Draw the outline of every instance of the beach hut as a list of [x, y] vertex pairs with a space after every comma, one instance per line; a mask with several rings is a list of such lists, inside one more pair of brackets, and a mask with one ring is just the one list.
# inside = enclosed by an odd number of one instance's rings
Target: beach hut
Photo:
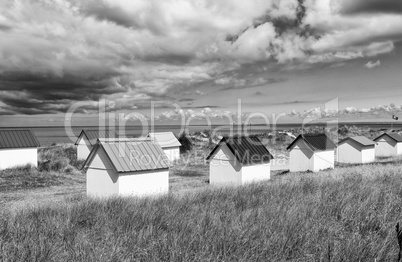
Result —
[[374, 139], [374, 140], [377, 144], [375, 148], [375, 152], [376, 156], [381, 157], [387, 157], [401, 155], [402, 153], [402, 136], [397, 133], [383, 133], [383, 134]]
[[357, 136], [355, 137], [349, 137], [342, 140], [338, 143], [337, 151], [338, 162], [343, 163], [350, 163], [361, 164], [373, 162], [375, 159], [375, 147], [376, 143], [373, 141], [363, 136]]
[[336, 146], [332, 140], [328, 138], [326, 134], [302, 134], [297, 137], [286, 149], [290, 151], [289, 156], [289, 166], [290, 172], [295, 172], [310, 171], [317, 172], [321, 170], [330, 169], [334, 168], [335, 150]]
[[98, 140], [82, 167], [87, 168], [86, 175], [86, 179], [87, 195], [103, 197], [112, 196], [145, 196], [163, 194], [168, 192], [169, 186], [169, 161], [159, 145], [149, 140], [140, 140], [120, 139], [118, 140], [108, 139]]
[[39, 143], [36, 138], [33, 132], [29, 130], [0, 130], [0, 170], [17, 166], [21, 166], [29, 164], [33, 166], [37, 167], [37, 160], [38, 162], [37, 153], [37, 148], [39, 147]]
[[207, 158], [210, 168], [209, 181], [211, 185], [242, 185], [247, 183], [271, 179], [270, 178], [270, 160], [274, 158], [267, 149], [256, 136], [237, 136], [233, 137], [223, 137], [211, 152]]
[[113, 131], [101, 130], [97, 130], [83, 129], [80, 133], [75, 144], [77, 147], [77, 159], [80, 160], [86, 160], [93, 147], [96, 143], [98, 138], [114, 138], [118, 137], [116, 133]]
[[173, 162], [174, 161], [178, 159], [180, 159], [180, 148], [181, 144], [172, 132], [160, 132], [156, 133], [149, 133], [148, 136], [150, 139], [160, 145], [160, 146], [163, 150], [167, 156], [169, 160]]

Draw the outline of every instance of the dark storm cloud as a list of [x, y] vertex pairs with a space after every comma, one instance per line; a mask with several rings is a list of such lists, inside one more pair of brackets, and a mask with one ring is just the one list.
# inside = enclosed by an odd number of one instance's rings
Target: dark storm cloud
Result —
[[95, 79], [91, 79], [75, 76], [66, 75], [62, 77], [57, 77], [37, 75], [29, 73], [9, 73], [7, 74], [0, 75], [0, 90], [26, 91], [30, 98], [46, 100], [59, 100], [68, 99], [80, 101], [89, 100], [98, 100], [103, 94], [112, 94], [126, 92], [130, 87], [115, 86], [111, 81], [110, 76], [104, 76], [104, 78]]
[[72, 103], [79, 101], [97, 101], [102, 98], [105, 94], [112, 94], [125, 93], [131, 88], [127, 86], [116, 85], [108, 75], [96, 79], [92, 78], [86, 78], [66, 75], [62, 77], [46, 76], [30, 73], [17, 72], [0, 75], [0, 93], [1, 91], [0, 101], [6, 105], [2, 107], [8, 112], [13, 111], [22, 114], [41, 114], [65, 112], [70, 107]]
[[5, 105], [0, 107], [0, 114], [2, 115], [25, 114], [29, 115], [40, 114], [47, 114], [58, 113], [62, 111], [67, 111], [71, 103], [72, 102], [68, 100], [58, 101], [47, 100], [49, 101], [35, 99], [30, 96], [27, 92], [21, 91], [0, 91], [1, 102]]
[[398, 0], [357, 0], [349, 1], [344, 0], [341, 12], [345, 14], [366, 13], [402, 13], [402, 1]]

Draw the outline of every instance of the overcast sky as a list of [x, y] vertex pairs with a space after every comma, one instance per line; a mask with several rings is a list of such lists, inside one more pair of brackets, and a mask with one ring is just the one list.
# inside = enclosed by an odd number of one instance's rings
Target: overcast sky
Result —
[[402, 105], [402, 1], [396, 0], [228, 0], [1, 0], [0, 8], [0, 119], [18, 119], [24, 115], [37, 115], [34, 119], [49, 119], [49, 114], [61, 118], [72, 104], [79, 101], [87, 103], [79, 112], [93, 113], [100, 98], [113, 102], [114, 110], [148, 112], [152, 101], [173, 101], [185, 110], [198, 111], [204, 110], [232, 111], [237, 108], [238, 98], [242, 99], [243, 111], [263, 113], [301, 111], [338, 97], [340, 106], [370, 107], [390, 103]]

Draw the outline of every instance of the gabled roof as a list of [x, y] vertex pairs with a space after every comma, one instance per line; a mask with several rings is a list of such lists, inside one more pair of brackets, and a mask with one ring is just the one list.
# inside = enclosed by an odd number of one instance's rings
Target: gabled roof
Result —
[[31, 130], [0, 130], [0, 148], [19, 148], [34, 147], [38, 147], [39, 143], [35, 136]]
[[254, 164], [268, 163], [274, 158], [265, 146], [261, 142], [258, 137], [254, 136], [237, 136], [233, 137], [223, 137], [207, 157], [207, 160], [210, 160], [214, 156], [218, 149], [222, 144], [226, 144], [230, 150], [236, 158], [236, 160], [243, 164]]
[[402, 142], [402, 136], [397, 133], [384, 133], [382, 134], [373, 140], [375, 141], [379, 140], [381, 137], [385, 135], [389, 137], [395, 141], [398, 142]]
[[347, 141], [348, 140], [352, 140], [356, 142], [362, 146], [364, 147], [369, 146], [373, 146], [377, 144], [373, 141], [363, 136], [356, 136], [354, 137], [348, 137], [338, 142], [338, 146], [339, 145]]
[[162, 148], [173, 147], [180, 147], [181, 145], [181, 144], [172, 132], [160, 132], [156, 133], [149, 133], [148, 136], [149, 137], [155, 142], [159, 144]]
[[321, 133], [323, 134], [302, 134], [297, 137], [287, 148], [288, 151], [300, 138], [304, 141], [305, 145], [313, 151], [318, 151], [331, 150], [335, 148], [336, 148], [336, 146], [332, 140], [325, 134]]
[[89, 142], [91, 146], [95, 145], [98, 138], [115, 138], [119, 136], [114, 131], [108, 130], [87, 129], [83, 129], [78, 137], [76, 142], [75, 145], [78, 145], [79, 142], [82, 137], [85, 136]]
[[137, 141], [121, 141], [117, 142], [115, 141], [107, 142], [98, 140], [97, 144], [95, 146], [91, 151], [88, 157], [84, 163], [83, 168], [90, 165], [98, 150], [104, 150], [104, 151], [115, 169], [119, 173], [154, 170], [170, 168], [170, 163], [165, 153], [159, 145], [149, 140]]

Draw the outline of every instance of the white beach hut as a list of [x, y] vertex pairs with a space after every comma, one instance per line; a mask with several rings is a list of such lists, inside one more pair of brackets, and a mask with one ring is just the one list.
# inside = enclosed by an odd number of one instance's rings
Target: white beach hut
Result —
[[178, 159], [180, 159], [180, 148], [181, 144], [172, 132], [160, 132], [156, 133], [149, 133], [148, 136], [150, 139], [160, 145], [160, 146], [163, 150], [167, 156], [169, 160], [173, 162], [174, 161]]
[[357, 136], [355, 137], [349, 137], [342, 140], [338, 143], [337, 152], [338, 162], [343, 163], [352, 163], [359, 164], [370, 163], [375, 160], [375, 147], [376, 143], [373, 141], [363, 136]]
[[37, 167], [37, 160], [38, 162], [37, 153], [37, 148], [39, 147], [39, 143], [36, 138], [32, 131], [28, 130], [0, 130], [0, 170], [17, 166], [20, 166], [29, 164], [33, 166]]
[[96, 143], [98, 138], [115, 138], [118, 136], [117, 135], [114, 131], [98, 130], [83, 129], [77, 138], [77, 142], [76, 140], [75, 144], [77, 147], [77, 159], [80, 160], [86, 160], [91, 151], [93, 147]]
[[377, 143], [377, 144], [375, 148], [375, 153], [377, 157], [387, 157], [401, 155], [402, 153], [402, 136], [397, 133], [384, 133], [373, 140]]
[[169, 188], [169, 161], [160, 146], [149, 140], [135, 141], [127, 139], [115, 140], [110, 139], [98, 140], [82, 167], [87, 168], [86, 177], [87, 195], [103, 197], [112, 196], [144, 196], [164, 194], [168, 192]]
[[335, 150], [336, 146], [332, 140], [328, 138], [326, 134], [304, 134], [298, 136], [287, 148], [287, 150], [290, 150], [289, 157], [289, 166], [290, 172], [297, 172], [310, 171], [317, 172], [321, 170], [330, 169], [334, 168]]
[[270, 161], [273, 157], [268, 150], [256, 136], [239, 136], [235, 137], [223, 137], [213, 150], [211, 152], [207, 158], [210, 168], [209, 181], [211, 185], [242, 185], [247, 183], [271, 179], [270, 178]]

